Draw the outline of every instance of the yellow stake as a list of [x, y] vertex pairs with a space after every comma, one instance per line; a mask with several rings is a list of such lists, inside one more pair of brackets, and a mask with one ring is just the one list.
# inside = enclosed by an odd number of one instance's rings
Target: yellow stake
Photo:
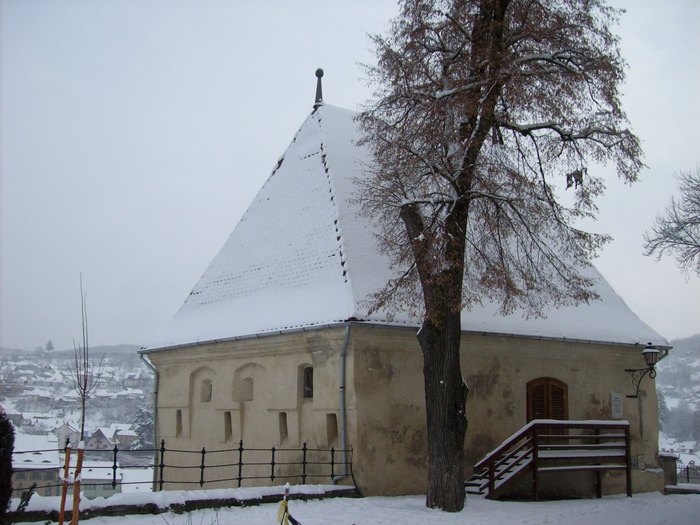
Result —
[[73, 507], [71, 523], [70, 525], [78, 525], [79, 521], [80, 488], [81, 483], [80, 478], [84, 454], [84, 442], [81, 441], [78, 448], [78, 453], [76, 467], [74, 475], [73, 496]]
[[61, 495], [61, 501], [59, 515], [59, 525], [63, 525], [64, 521], [65, 506], [69, 481], [70, 465], [71, 447], [69, 443], [66, 447], [65, 456], [65, 462], [63, 476]]

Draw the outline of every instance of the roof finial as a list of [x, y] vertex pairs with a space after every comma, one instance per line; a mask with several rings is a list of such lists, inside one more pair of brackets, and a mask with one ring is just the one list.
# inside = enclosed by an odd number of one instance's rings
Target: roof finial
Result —
[[314, 108], [323, 103], [322, 88], [322, 79], [324, 72], [322, 68], [318, 68], [315, 73], [317, 80], [316, 93], [315, 97], [315, 101]]

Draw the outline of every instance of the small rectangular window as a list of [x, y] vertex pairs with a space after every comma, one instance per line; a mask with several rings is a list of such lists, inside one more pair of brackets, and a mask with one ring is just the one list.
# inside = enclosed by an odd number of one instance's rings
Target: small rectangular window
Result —
[[254, 398], [254, 379], [251, 377], [245, 377], [242, 382], [242, 401], [252, 401]]
[[201, 402], [210, 402], [212, 398], [212, 381], [208, 379], [204, 379], [201, 384]]
[[182, 410], [178, 409], [176, 413], [176, 421], [175, 436], [177, 437], [181, 437], [182, 433]]
[[284, 443], [288, 439], [287, 412], [279, 412], [279, 425], [280, 443]]
[[326, 415], [326, 424], [327, 442], [328, 446], [336, 445], [338, 437], [338, 430], [337, 417], [335, 413], [330, 413]]
[[230, 411], [226, 411], [224, 414], [224, 441], [230, 441], [232, 436], [232, 416]]
[[313, 398], [313, 367], [305, 367], [303, 373], [303, 398]]

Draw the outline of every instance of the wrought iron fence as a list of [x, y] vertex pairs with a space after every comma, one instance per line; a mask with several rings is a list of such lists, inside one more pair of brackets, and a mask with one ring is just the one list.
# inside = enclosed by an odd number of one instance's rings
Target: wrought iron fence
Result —
[[[160, 491], [165, 484], [198, 484], [201, 488], [207, 484], [233, 482], [240, 488], [245, 481], [270, 479], [271, 485], [278, 481], [300, 480], [303, 485], [310, 481], [327, 480], [332, 483], [339, 477], [349, 476], [354, 479], [352, 473], [352, 450], [312, 448], [305, 443], [299, 448], [265, 448], [245, 447], [242, 440], [236, 448], [206, 450], [206, 448], [197, 451], [174, 449], [167, 449], [163, 440], [158, 451], [157, 475], [155, 481]], [[195, 480], [193, 475], [186, 475], [184, 480], [167, 475], [167, 471], [198, 471], [199, 479]]]
[[[84, 473], [88, 469], [99, 470], [98, 479], [88, 479], [82, 475], [81, 490], [99, 487], [110, 488], [119, 493], [124, 485], [145, 484], [144, 480], [124, 481], [118, 472], [134, 469], [152, 469], [153, 475], [149, 482], [155, 491], [178, 486], [196, 485], [202, 488], [213, 485], [232, 487], [241, 487], [247, 484], [263, 484], [268, 479], [272, 485], [285, 482], [316, 483], [328, 482], [333, 483], [341, 477], [349, 477], [356, 486], [352, 470], [352, 449], [343, 450], [332, 447], [328, 449], [308, 447], [306, 442], [296, 448], [273, 447], [269, 448], [245, 447], [241, 440], [235, 448], [188, 450], [167, 448], [165, 440], [161, 440], [160, 448], [142, 449], [121, 449], [116, 445], [111, 449], [85, 449]], [[64, 466], [48, 468], [16, 469], [15, 476], [21, 472], [32, 474], [23, 478], [28, 484], [36, 483], [35, 490], [40, 494], [57, 495], [61, 485]], [[22, 455], [56, 451], [44, 450], [14, 451], [16, 465], [22, 465]], [[13, 496], [18, 497], [23, 489], [13, 491]], [[67, 441], [64, 454], [71, 445]]]
[[695, 483], [700, 484], [700, 466], [696, 466], [692, 461], [687, 465], [680, 464], [678, 468], [678, 483]]

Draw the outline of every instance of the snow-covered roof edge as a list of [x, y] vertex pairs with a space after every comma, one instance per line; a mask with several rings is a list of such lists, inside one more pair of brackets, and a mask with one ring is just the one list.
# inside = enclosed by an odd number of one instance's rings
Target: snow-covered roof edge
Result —
[[[254, 333], [213, 340], [200, 341], [193, 343], [185, 343], [160, 347], [149, 347], [143, 346], [137, 351], [141, 356], [164, 351], [229, 342], [257, 339], [303, 332], [312, 332], [354, 326], [358, 327], [417, 331], [421, 327], [417, 324], [390, 322], [348, 320], [330, 324], [320, 324], [259, 333]], [[583, 344], [615, 346], [642, 348], [646, 343], [634, 342], [622, 342], [549, 336], [487, 331], [461, 329], [462, 335], [488, 336], [531, 340], [556, 341]], [[662, 342], [652, 342], [654, 346], [660, 349], [673, 349], [667, 340], [662, 338]]]
[[[144, 352], [338, 326], [352, 320], [371, 325], [417, 328], [420, 321], [401, 312], [390, 322], [376, 315], [368, 316], [361, 305], [371, 293], [392, 277], [387, 258], [378, 252], [370, 220], [363, 218], [353, 200], [355, 178], [362, 176], [368, 162], [368, 149], [357, 145], [358, 129], [354, 112], [320, 103], [309, 115], [224, 246], [162, 335], [141, 348]], [[667, 341], [637, 317], [599, 273], [592, 269], [601, 300], [573, 307], [548, 308], [545, 318], [525, 319], [520, 315], [500, 316], [496, 305], [486, 304], [462, 313], [462, 332], [555, 340], [631, 345], [647, 344], [668, 345]]]

